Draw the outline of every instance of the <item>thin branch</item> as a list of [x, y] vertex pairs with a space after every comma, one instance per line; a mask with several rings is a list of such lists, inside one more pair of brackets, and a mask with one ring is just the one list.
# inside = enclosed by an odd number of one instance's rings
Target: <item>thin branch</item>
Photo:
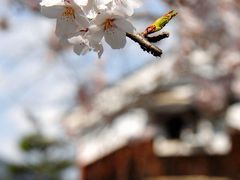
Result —
[[145, 37], [149, 42], [154, 43], [158, 42], [164, 39], [169, 37], [169, 33], [167, 32], [163, 32], [155, 36], [147, 36]]
[[170, 11], [166, 14], [157, 19], [157, 20], [147, 27], [144, 32], [140, 33], [133, 33], [135, 34], [130, 33], [126, 33], [126, 36], [132, 40], [138, 43], [143, 50], [146, 51], [156, 57], [161, 57], [162, 53], [162, 50], [156, 46], [151, 43], [155, 43], [158, 42], [161, 40], [169, 37], [169, 33], [167, 32], [163, 32], [155, 36], [149, 36], [149, 35], [160, 31], [171, 19], [177, 15], [177, 13], [175, 10], [171, 10], [173, 11]]
[[143, 50], [146, 51], [156, 57], [161, 57], [162, 53], [162, 50], [156, 46], [151, 43], [152, 42], [157, 42], [165, 38], [169, 37], [169, 33], [165, 32], [163, 32], [157, 36], [151, 37], [147, 37], [145, 38], [140, 34], [139, 33], [135, 34], [127, 33], [126, 36], [132, 40], [138, 43]]

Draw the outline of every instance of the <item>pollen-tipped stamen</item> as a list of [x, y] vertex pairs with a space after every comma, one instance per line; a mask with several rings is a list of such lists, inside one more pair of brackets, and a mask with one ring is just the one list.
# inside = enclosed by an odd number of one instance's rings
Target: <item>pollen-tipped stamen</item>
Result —
[[72, 7], [68, 6], [66, 7], [65, 8], [63, 13], [63, 17], [72, 18], [76, 19], [75, 18], [75, 11]]
[[107, 19], [104, 23], [104, 30], [105, 30], [109, 29], [113, 27], [114, 23], [113, 23], [115, 19]]

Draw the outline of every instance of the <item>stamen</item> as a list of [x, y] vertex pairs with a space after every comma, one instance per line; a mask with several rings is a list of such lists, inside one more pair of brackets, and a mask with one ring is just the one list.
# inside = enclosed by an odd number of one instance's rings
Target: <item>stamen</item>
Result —
[[66, 18], [74, 18], [75, 20], [75, 12], [73, 8], [69, 6], [67, 6], [67, 8], [66, 6], [62, 16]]
[[113, 23], [115, 19], [107, 19], [104, 23], [104, 30], [111, 29], [109, 28], [113, 27], [114, 23]]

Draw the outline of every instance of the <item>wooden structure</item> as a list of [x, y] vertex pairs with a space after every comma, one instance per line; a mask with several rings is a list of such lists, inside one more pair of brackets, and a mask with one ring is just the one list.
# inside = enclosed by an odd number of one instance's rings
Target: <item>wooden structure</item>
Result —
[[228, 154], [220, 155], [194, 154], [190, 156], [181, 156], [159, 157], [154, 154], [153, 149], [153, 144], [151, 139], [140, 140], [132, 142], [125, 146], [98, 160], [90, 164], [81, 167], [82, 176], [82, 180], [142, 180], [159, 176], [180, 176], [189, 175], [200, 175], [230, 178], [231, 179], [240, 179], [240, 132], [236, 131], [237, 132], [232, 133], [232, 149]]

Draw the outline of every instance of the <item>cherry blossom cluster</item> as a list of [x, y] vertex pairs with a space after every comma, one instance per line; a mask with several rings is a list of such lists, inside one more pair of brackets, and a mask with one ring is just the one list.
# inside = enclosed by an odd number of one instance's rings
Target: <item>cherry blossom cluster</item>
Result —
[[56, 34], [59, 38], [61, 42], [68, 43], [72, 45], [75, 53], [79, 54], [85, 54], [90, 51], [94, 51], [97, 52], [100, 58], [103, 52], [102, 39], [104, 38], [107, 43], [111, 48], [115, 49], [119, 49], [124, 47], [126, 43], [126, 33], [133, 33], [135, 29], [131, 22], [127, 19], [134, 14], [134, 8], [140, 7], [140, 1], [136, 0], [42, 0], [41, 4], [41, 13], [47, 17], [56, 19]]

